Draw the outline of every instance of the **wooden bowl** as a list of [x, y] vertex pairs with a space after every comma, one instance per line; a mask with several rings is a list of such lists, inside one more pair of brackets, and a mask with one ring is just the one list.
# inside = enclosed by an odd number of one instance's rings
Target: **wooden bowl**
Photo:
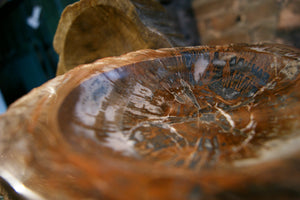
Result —
[[207, 46], [138, 51], [121, 56], [102, 59], [90, 64], [80, 66], [34, 90], [13, 104], [0, 119], [0, 176], [22, 196], [29, 199], [241, 199], [287, 199], [296, 199], [300, 197], [300, 176], [299, 172], [300, 156], [300, 103], [299, 50], [287, 46], [271, 44], [250, 45]]

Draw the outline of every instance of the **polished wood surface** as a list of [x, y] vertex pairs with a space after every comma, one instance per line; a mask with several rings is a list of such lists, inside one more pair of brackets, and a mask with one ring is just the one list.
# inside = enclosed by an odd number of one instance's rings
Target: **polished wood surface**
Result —
[[205, 46], [154, 50], [143, 50], [116, 57], [105, 58], [76, 68], [34, 90], [13, 104], [5, 114], [0, 116], [0, 175], [14, 188], [28, 199], [207, 199], [272, 199], [299, 198], [300, 175], [299, 170], [300, 157], [299, 136], [300, 99], [299, 50], [281, 45], [264, 44], [254, 45]]

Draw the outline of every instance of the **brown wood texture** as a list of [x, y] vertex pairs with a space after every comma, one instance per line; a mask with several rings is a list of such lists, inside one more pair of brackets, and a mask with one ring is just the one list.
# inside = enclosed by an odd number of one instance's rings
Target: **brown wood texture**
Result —
[[125, 53], [141, 49], [156, 49], [165, 47], [184, 46], [184, 39], [176, 28], [176, 24], [168, 17], [163, 7], [155, 0], [82, 0], [67, 7], [61, 16], [54, 40], [54, 47], [59, 56], [59, 61], [57, 73], [59, 75], [81, 64], [89, 63], [97, 59], [110, 56], [118, 56]]
[[142, 50], [117, 57], [104, 58], [89, 64], [85, 64], [51, 80], [22, 98], [9, 107], [8, 112], [0, 116], [0, 176], [21, 194], [29, 199], [271, 199], [299, 199], [300, 191], [300, 145], [300, 103], [300, 74], [299, 50], [280, 45], [253, 45], [206, 46], [152, 50]]

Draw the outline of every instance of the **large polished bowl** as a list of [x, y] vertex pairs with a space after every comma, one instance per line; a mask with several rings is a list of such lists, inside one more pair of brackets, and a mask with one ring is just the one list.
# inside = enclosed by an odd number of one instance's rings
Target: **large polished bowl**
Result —
[[90, 64], [80, 66], [71, 71], [48, 82], [14, 103], [0, 119], [0, 176], [19, 194], [28, 199], [230, 199], [300, 198], [300, 176], [299, 172], [300, 154], [300, 89], [300, 54], [299, 50], [280, 45], [262, 44], [264, 45], [247, 45], [209, 46], [138, 51], [121, 56], [102, 59]]

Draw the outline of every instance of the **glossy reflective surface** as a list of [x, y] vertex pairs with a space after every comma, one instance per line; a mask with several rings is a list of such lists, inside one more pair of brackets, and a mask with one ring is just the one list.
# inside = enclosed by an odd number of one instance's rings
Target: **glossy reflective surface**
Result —
[[293, 108], [297, 108], [298, 98], [289, 94], [298, 86], [291, 82], [287, 82], [285, 78], [292, 80], [296, 78], [298, 74], [297, 62], [289, 64], [290, 68], [275, 56], [248, 52], [239, 53], [235, 52], [201, 52], [182, 52], [182, 55], [146, 61], [125, 66], [111, 71], [96, 75], [84, 81], [67, 96], [59, 110], [58, 118], [62, 132], [66, 138], [70, 138], [79, 146], [83, 138], [98, 144], [95, 150], [113, 153], [117, 152], [121, 155], [157, 164], [180, 167], [199, 170], [203, 167], [219, 167], [228, 162], [255, 156], [256, 150], [261, 147], [261, 143], [273, 138], [283, 136], [287, 131], [289, 122], [297, 119], [297, 113], [292, 112], [286, 108], [288, 104]]
[[[157, 50], [145, 50], [119, 57], [100, 60], [92, 64], [81, 66], [63, 76], [58, 77], [17, 102], [2, 119], [1, 126], [11, 131], [5, 134], [1, 132], [1, 142], [7, 147], [1, 149], [3, 165], [2, 177], [7, 180], [11, 175], [29, 190], [22, 195], [36, 195], [40, 198], [47, 198], [50, 192], [55, 192], [55, 198], [60, 199], [79, 197], [127, 199], [136, 198], [183, 199], [204, 197], [208, 199], [226, 198], [228, 196], [243, 197], [245, 191], [251, 195], [251, 189], [244, 189], [253, 184], [264, 189], [260, 197], [273, 189], [270, 182], [283, 190], [282, 195], [286, 189], [281, 180], [289, 180], [293, 165], [288, 159], [300, 160], [295, 154], [299, 153], [299, 97], [299, 51], [288, 47], [275, 45], [237, 45], [220, 47], [200, 47]], [[299, 182], [294, 182], [287, 187], [298, 195], [299, 190], [294, 188]], [[10, 169], [13, 164], [25, 170], [21, 173]], [[267, 174], [277, 169], [278, 175], [272, 176]], [[16, 126], [9, 124], [16, 117]], [[116, 189], [121, 192], [115, 194]], [[296, 172], [295, 177], [300, 177]]]

